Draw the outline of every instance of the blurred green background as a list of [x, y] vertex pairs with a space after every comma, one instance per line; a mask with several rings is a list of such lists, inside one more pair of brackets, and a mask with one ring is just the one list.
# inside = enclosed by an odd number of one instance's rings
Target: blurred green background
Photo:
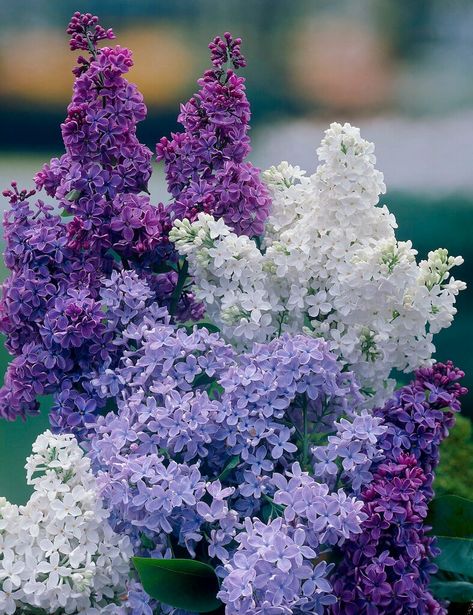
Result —
[[[436, 247], [446, 247], [454, 254], [462, 254], [467, 262], [455, 275], [473, 286], [473, 242], [470, 237], [473, 218], [473, 81], [471, 71], [473, 52], [473, 3], [469, 0], [225, 0], [61, 0], [0, 0], [0, 187], [5, 188], [13, 178], [23, 186], [31, 186], [33, 174], [52, 156], [62, 153], [59, 125], [70, 97], [75, 54], [69, 52], [64, 30], [74, 10], [97, 12], [104, 26], [114, 28], [120, 45], [132, 47], [136, 64], [129, 77], [138, 84], [148, 104], [149, 116], [139, 127], [139, 137], [153, 149], [156, 141], [176, 128], [177, 106], [194, 92], [196, 80], [208, 65], [207, 42], [227, 30], [243, 38], [248, 64], [245, 73], [253, 115], [252, 132], [253, 146], [252, 161], [264, 168], [285, 159], [312, 172], [316, 164], [315, 151], [325, 127], [332, 121], [349, 121], [360, 126], [364, 137], [375, 141], [379, 167], [385, 174], [388, 192], [383, 200], [397, 217], [399, 239], [411, 239], [422, 257]], [[24, 423], [0, 423], [0, 494], [20, 503], [27, 497], [23, 466], [35, 435], [47, 427], [47, 412]], [[459, 312], [453, 326], [436, 337], [438, 360], [450, 358], [467, 372], [466, 384], [473, 390], [473, 357], [469, 347], [473, 336], [473, 294], [467, 290], [458, 301]], [[472, 440], [470, 423], [462, 422], [448, 446], [439, 479], [439, 489], [465, 495], [470, 488]], [[157, 167], [150, 188], [155, 201], [168, 199], [161, 170]], [[464, 414], [473, 416], [473, 394], [464, 403]], [[3, 369], [8, 357], [2, 347], [0, 361]]]

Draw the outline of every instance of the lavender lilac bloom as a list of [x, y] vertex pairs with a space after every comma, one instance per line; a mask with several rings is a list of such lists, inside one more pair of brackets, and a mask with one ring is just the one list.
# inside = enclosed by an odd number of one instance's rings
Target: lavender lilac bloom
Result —
[[[215, 335], [197, 328], [189, 332], [173, 327], [163, 309], [153, 317], [144, 309], [142, 321], [133, 320], [123, 333], [124, 340], [132, 340], [117, 369], [100, 373], [92, 383], [103, 397], [118, 398], [118, 410], [98, 419], [88, 441], [102, 496], [111, 512], [110, 519], [115, 531], [128, 534], [138, 554], [164, 558], [179, 554], [211, 562], [224, 578], [221, 594], [229, 613], [260, 613], [270, 606], [285, 612], [321, 611], [334, 600], [326, 577], [332, 567], [312, 561], [327, 548], [356, 535], [365, 516], [361, 511], [362, 503], [343, 489], [333, 490], [311, 477], [304, 467], [310, 468], [310, 442], [323, 439], [334, 418], [353, 413], [361, 397], [350, 373], [343, 372], [323, 341], [301, 336], [284, 336], [268, 344], [255, 346], [254, 352], [238, 356]], [[252, 543], [253, 532], [264, 537], [261, 545]], [[245, 560], [246, 576], [240, 569]]]
[[373, 479], [364, 489], [361, 495], [364, 502], [363, 511], [368, 517], [362, 524], [362, 535], [355, 540], [346, 541], [342, 547], [343, 558], [334, 576], [334, 588], [338, 601], [332, 612], [336, 615], [435, 615], [443, 615], [447, 612], [428, 592], [429, 577], [437, 568], [429, 561], [438, 553], [434, 538], [428, 534], [429, 527], [425, 525], [428, 505], [433, 496], [433, 473], [439, 461], [439, 446], [454, 423], [454, 413], [460, 410], [459, 398], [467, 391], [458, 381], [464, 374], [449, 362], [417, 370], [415, 381], [397, 391], [382, 409], [375, 410], [375, 414], [383, 419], [387, 429], [378, 441], [384, 456], [376, 462]]

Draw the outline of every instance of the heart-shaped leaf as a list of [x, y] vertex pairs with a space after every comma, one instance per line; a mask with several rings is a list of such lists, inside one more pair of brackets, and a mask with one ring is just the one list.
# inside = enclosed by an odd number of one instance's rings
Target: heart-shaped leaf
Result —
[[458, 603], [465, 603], [473, 600], [473, 582], [466, 581], [445, 579], [442, 577], [438, 579], [436, 575], [430, 584], [429, 589], [436, 598], [440, 600], [446, 600]]
[[473, 537], [473, 501], [467, 499], [456, 495], [446, 495], [435, 498], [432, 502], [430, 506], [427, 522], [433, 529], [433, 535], [445, 537], [466, 538]]
[[440, 555], [436, 558], [435, 562], [441, 570], [445, 571], [466, 577], [473, 577], [473, 540], [468, 538], [438, 537], [437, 545], [441, 550]]
[[211, 566], [194, 560], [186, 559], [161, 559], [134, 557], [133, 562], [138, 573], [144, 589], [152, 597], [167, 605], [193, 612], [208, 613], [221, 608], [223, 603], [216, 597], [219, 588], [219, 582], [214, 570]]

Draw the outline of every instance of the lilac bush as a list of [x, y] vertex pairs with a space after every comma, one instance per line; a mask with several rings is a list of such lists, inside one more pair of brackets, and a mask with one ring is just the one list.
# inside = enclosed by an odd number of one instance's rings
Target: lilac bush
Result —
[[[140, 564], [175, 560], [202, 564], [218, 581], [211, 605], [220, 604], [227, 615], [290, 615], [317, 614], [376, 615], [443, 614], [445, 609], [428, 590], [438, 548], [425, 523], [441, 441], [448, 435], [465, 390], [458, 381], [463, 374], [450, 363], [431, 362], [433, 332], [452, 322], [455, 297], [464, 284], [449, 278], [451, 268], [462, 261], [439, 249], [417, 266], [411, 245], [396, 243], [389, 211], [374, 206], [385, 184], [374, 166], [373, 147], [351, 126], [332, 125], [321, 151], [326, 164], [311, 180], [285, 162], [265, 175], [271, 191], [248, 160], [250, 109], [243, 78], [236, 73], [245, 66], [240, 40], [227, 33], [209, 43], [212, 66], [198, 82], [199, 90], [181, 109], [178, 119], [184, 130], [158, 142], [157, 157], [164, 165], [170, 202], [153, 204], [148, 193], [152, 154], [136, 137], [137, 124], [146, 118], [142, 94], [124, 77], [133, 64], [130, 50], [101, 44], [116, 37], [91, 14], [75, 13], [68, 27], [71, 51], [79, 51], [71, 102], [61, 129], [66, 153], [45, 165], [35, 176], [36, 189], [45, 193], [45, 201], [14, 184], [4, 193], [11, 205], [5, 216], [5, 262], [10, 271], [0, 301], [0, 327], [12, 356], [0, 394], [0, 416], [10, 420], [38, 413], [40, 396], [52, 394], [51, 429], [42, 439], [52, 447], [46, 462], [52, 464], [41, 497], [63, 490], [55, 475], [71, 479], [54, 442], [65, 439], [86, 465], [94, 491], [73, 490], [53, 509], [64, 527], [76, 528], [79, 500], [102, 511], [107, 530], [140, 559], [117, 575], [99, 554], [87, 570], [76, 570], [82, 547], [63, 552], [61, 538], [40, 541], [41, 567], [12, 562], [16, 528], [10, 506], [0, 499], [0, 612], [17, 613], [17, 603], [40, 615], [53, 612], [39, 593], [49, 572], [48, 589], [69, 614], [96, 615], [99, 611], [76, 606], [96, 602], [117, 615], [189, 615], [178, 595], [170, 604], [138, 574]], [[398, 359], [418, 366], [413, 382], [388, 398], [393, 383], [386, 379]], [[360, 324], [359, 297], [378, 297], [380, 286], [387, 292], [375, 301], [378, 323]], [[89, 598], [91, 577], [111, 595]], [[36, 537], [42, 522], [32, 512], [27, 530]], [[60, 603], [64, 583], [70, 588], [71, 602]], [[350, 218], [337, 207], [358, 204]], [[326, 218], [320, 226], [312, 214], [319, 209]], [[356, 248], [356, 225], [365, 244]], [[179, 582], [179, 593], [186, 594], [186, 583]], [[413, 337], [411, 319], [420, 332]]]

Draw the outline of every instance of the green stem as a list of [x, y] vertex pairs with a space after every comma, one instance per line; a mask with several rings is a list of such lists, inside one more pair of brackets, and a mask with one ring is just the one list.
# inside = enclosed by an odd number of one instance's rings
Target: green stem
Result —
[[177, 309], [178, 303], [182, 293], [185, 284], [188, 277], [188, 264], [187, 260], [184, 260], [182, 267], [178, 269], [178, 278], [176, 286], [171, 296], [171, 299], [169, 311], [170, 315], [173, 316]]

